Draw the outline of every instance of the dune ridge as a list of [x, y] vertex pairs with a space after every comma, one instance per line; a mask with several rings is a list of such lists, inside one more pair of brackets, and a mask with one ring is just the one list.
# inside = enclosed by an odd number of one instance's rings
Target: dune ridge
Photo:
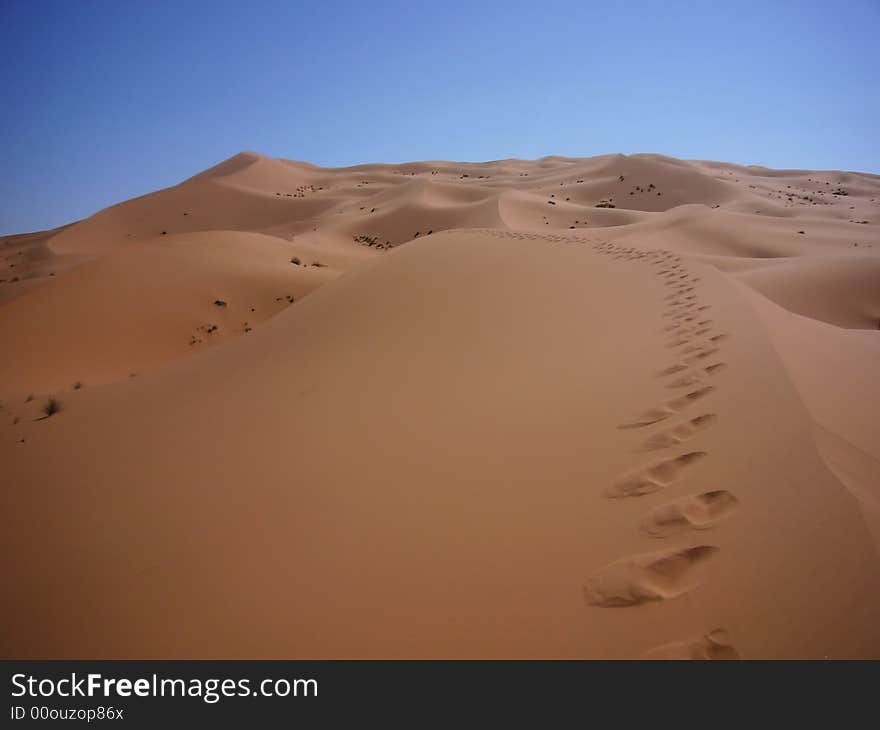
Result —
[[880, 388], [880, 176], [844, 171], [777, 170], [648, 154], [465, 163], [434, 161], [330, 168], [243, 152], [172, 187], [116, 205], [57, 230], [1, 237], [0, 299], [0, 461], [4, 466], [3, 507], [15, 518], [0, 540], [8, 589], [1, 646], [8, 657], [173, 658], [880, 658]]

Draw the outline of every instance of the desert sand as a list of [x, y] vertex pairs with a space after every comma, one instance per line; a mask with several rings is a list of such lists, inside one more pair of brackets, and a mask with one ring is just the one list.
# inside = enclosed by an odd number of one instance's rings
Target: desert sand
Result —
[[[57, 230], [0, 237], [0, 467], [5, 524], [0, 537], [4, 580], [2, 655], [6, 658], [880, 658], [880, 176], [853, 172], [780, 170], [644, 154], [474, 163], [427, 162], [328, 169], [244, 152], [171, 188], [116, 205]], [[61, 410], [44, 415], [51, 398]]]

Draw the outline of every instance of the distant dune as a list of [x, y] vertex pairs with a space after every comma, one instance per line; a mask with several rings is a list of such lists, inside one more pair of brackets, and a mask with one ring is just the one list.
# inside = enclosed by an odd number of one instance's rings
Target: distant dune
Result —
[[854, 172], [777, 170], [648, 154], [471, 163], [423, 162], [330, 169], [243, 152], [175, 186], [116, 205], [60, 229], [0, 238], [0, 458], [6, 526], [0, 538], [5, 582], [3, 653], [6, 658], [880, 658], [880, 176]]

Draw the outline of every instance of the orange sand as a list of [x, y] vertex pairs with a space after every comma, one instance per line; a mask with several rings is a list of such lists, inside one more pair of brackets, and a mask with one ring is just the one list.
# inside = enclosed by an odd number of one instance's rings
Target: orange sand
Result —
[[[7, 526], [0, 537], [5, 583], [1, 653], [8, 658], [880, 658], [880, 176], [848, 172], [785, 171], [643, 155], [464, 163], [432, 162], [330, 169], [243, 153], [175, 187], [129, 201], [55, 231], [6, 237], [0, 244], [0, 459]], [[43, 419], [40, 408], [57, 397], [62, 411]]]

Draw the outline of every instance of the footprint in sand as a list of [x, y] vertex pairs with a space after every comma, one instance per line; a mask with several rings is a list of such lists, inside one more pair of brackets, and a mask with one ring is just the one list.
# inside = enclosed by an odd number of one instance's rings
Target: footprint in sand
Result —
[[[677, 388], [690, 387], [698, 384], [704, 381], [706, 377], [717, 373], [727, 367], [726, 363], [720, 362], [707, 366], [700, 370], [693, 370], [678, 378], [666, 386], [668, 388]], [[688, 365], [673, 365], [677, 372], [690, 369]]]
[[720, 350], [717, 348], [712, 348], [710, 349], [706, 349], [684, 358], [684, 361], [689, 364], [696, 363], [717, 353]]
[[650, 650], [641, 655], [640, 659], [653, 660], [737, 660], [741, 658], [738, 652], [732, 645], [728, 632], [719, 627], [700, 637], [692, 639], [666, 644]]
[[680, 372], [688, 369], [688, 365], [677, 363], [666, 368], [658, 373], [656, 377], [666, 377]]
[[705, 367], [704, 369], [709, 375], [719, 372], [727, 367], [727, 364], [723, 362], [719, 362]]
[[676, 446], [690, 439], [699, 431], [714, 423], [718, 419], [716, 414], [703, 414], [662, 432], [656, 434], [649, 438], [639, 450], [644, 451], [657, 450]]
[[739, 500], [727, 490], [716, 490], [684, 497], [654, 509], [642, 522], [641, 529], [652, 537], [665, 538], [691, 530], [708, 529], [726, 517], [739, 507]]
[[607, 498], [622, 498], [643, 496], [665, 488], [679, 479], [682, 472], [692, 467], [708, 455], [704, 451], [694, 451], [641, 468], [622, 477], [606, 489], [604, 493]]
[[666, 347], [670, 349], [682, 346], [688, 344], [690, 340], [686, 338], [681, 337], [677, 337], [670, 342], [666, 344]]
[[[651, 409], [618, 426], [620, 429], [645, 427], [669, 418], [693, 403], [715, 391], [715, 386], [705, 386], [684, 395], [670, 400], [657, 408]], [[679, 366], [673, 366], [666, 371], [669, 371]], [[683, 365], [682, 369], [687, 369]]]
[[619, 560], [603, 568], [589, 579], [584, 590], [585, 598], [590, 605], [602, 607], [620, 607], [633, 606], [653, 601], [675, 598], [695, 588], [701, 581], [704, 564], [719, 553], [719, 548], [705, 545], [686, 548], [640, 554]]

